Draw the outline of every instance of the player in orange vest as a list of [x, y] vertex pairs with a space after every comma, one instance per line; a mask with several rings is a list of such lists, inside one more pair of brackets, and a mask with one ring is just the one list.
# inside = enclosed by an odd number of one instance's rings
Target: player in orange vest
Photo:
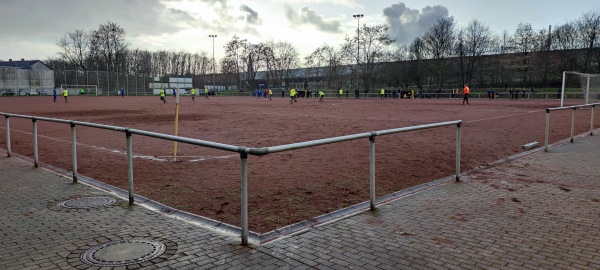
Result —
[[470, 94], [470, 90], [467, 83], [466, 85], [465, 83], [463, 90], [463, 101], [462, 103], [464, 106], [465, 100], [467, 103], [468, 106], [469, 104], [468, 98]]

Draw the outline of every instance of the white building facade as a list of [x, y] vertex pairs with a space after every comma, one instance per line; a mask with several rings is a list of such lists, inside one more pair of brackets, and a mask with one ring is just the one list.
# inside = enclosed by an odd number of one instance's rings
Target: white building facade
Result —
[[54, 72], [49, 66], [38, 60], [27, 61], [23, 59], [19, 61], [10, 61], [0, 62], [0, 94], [5, 95], [23, 95], [30, 94], [34, 95], [43, 92], [42, 90], [52, 90], [55, 85]]

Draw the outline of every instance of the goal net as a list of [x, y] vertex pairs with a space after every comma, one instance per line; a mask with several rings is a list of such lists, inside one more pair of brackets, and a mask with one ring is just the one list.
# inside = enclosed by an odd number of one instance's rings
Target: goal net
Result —
[[69, 95], [76, 95], [93, 96], [97, 96], [102, 94], [98, 93], [98, 89], [97, 85], [72, 85], [64, 84], [62, 85], [61, 86], [61, 90], [65, 90], [64, 89], [68, 90]]
[[563, 74], [562, 86], [559, 98], [561, 102], [561, 107], [571, 105], [581, 105], [600, 102], [600, 74], [589, 74], [569, 71], [565, 71]]

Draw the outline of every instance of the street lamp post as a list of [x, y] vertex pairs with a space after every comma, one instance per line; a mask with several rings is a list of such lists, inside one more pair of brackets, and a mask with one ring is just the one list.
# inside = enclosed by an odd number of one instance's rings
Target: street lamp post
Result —
[[356, 14], [352, 16], [357, 19], [357, 80], [356, 85], [357, 83], [357, 88], [358, 90], [359, 82], [359, 59], [359, 53], [360, 49], [359, 45], [360, 35], [360, 18], [364, 17], [364, 14]]
[[210, 38], [212, 38], [213, 44], [213, 62], [212, 60], [213, 64], [213, 81], [212, 79], [213, 85], [213, 91], [216, 91], [215, 86], [216, 88], [215, 79], [215, 65], [214, 48], [214, 39], [218, 36], [216, 35], [209, 35]]
[[118, 60], [118, 53], [116, 41], [116, 30], [113, 26], [111, 29], [113, 41], [113, 48], [115, 51], [115, 61], [113, 64], [112, 62], [113, 68], [116, 68], [116, 88], [118, 92], [119, 84], [119, 79]]

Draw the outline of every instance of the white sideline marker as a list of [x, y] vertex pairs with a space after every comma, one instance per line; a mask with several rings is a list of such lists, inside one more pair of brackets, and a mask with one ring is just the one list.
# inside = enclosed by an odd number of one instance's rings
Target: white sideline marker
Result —
[[522, 148], [528, 150], [526, 149], [530, 149], [538, 146], [540, 144], [537, 141], [533, 141], [535, 142], [532, 142], [522, 145]]

